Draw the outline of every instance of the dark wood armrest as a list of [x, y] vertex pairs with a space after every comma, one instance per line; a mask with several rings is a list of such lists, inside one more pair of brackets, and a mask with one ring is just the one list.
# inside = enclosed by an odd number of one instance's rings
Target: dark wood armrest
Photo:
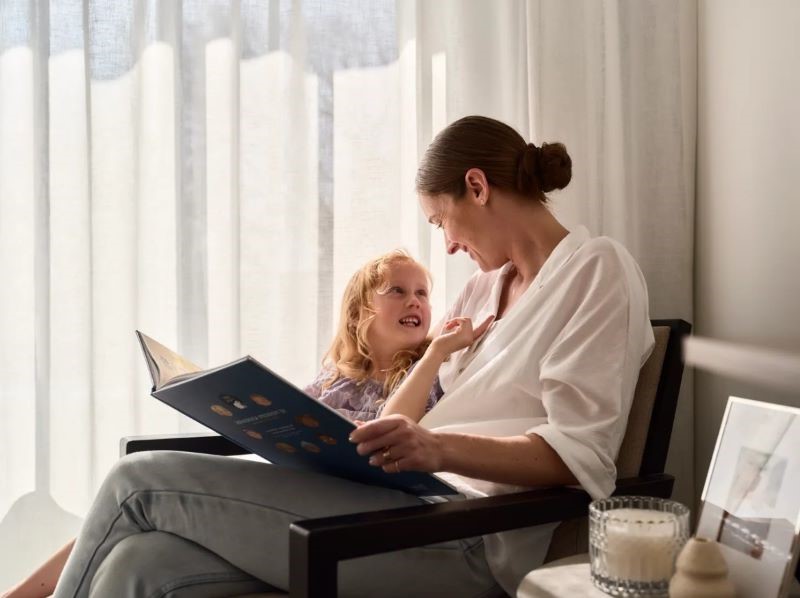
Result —
[[[559, 487], [484, 498], [299, 521], [290, 526], [290, 594], [292, 598], [336, 596], [338, 562], [342, 560], [452, 540], [493, 533], [585, 516], [591, 499], [583, 490]], [[669, 498], [675, 477], [665, 474], [654, 474], [648, 476], [618, 480], [615, 495], [643, 495]]]
[[249, 454], [247, 450], [226, 438], [215, 434], [199, 433], [190, 433], [186, 434], [135, 436], [121, 438], [120, 444], [120, 455], [122, 456], [138, 452], [158, 450], [171, 450], [227, 456], [234, 455]]

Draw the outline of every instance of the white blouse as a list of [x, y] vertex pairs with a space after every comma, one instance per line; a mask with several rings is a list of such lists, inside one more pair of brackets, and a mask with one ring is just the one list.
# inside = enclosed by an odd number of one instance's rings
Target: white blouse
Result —
[[[592, 238], [584, 227], [577, 227], [558, 244], [526, 291], [476, 344], [453, 355], [439, 370], [444, 397], [419, 423], [429, 429], [501, 437], [528, 434], [539, 434], [559, 455], [583, 487], [593, 498], [606, 497], [614, 490], [616, 475], [615, 460], [623, 437], [639, 370], [654, 346], [645, 281], [638, 266], [624, 246], [606, 237]], [[487, 556], [500, 583], [509, 591], [530, 568], [520, 552], [538, 551], [543, 559], [553, 526], [539, 526], [548, 530], [544, 535], [519, 530], [486, 538]], [[511, 267], [510, 263], [496, 271], [474, 274], [446, 317], [469, 316], [476, 325], [497, 312], [504, 279]], [[522, 490], [513, 486], [478, 480], [445, 472], [439, 474], [468, 496], [484, 496]]]

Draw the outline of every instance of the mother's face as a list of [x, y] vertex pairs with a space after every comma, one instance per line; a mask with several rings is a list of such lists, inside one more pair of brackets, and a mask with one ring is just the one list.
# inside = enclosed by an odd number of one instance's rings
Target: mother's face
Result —
[[497, 234], [485, 207], [477, 197], [468, 191], [463, 198], [457, 200], [448, 194], [435, 195], [419, 194], [419, 202], [428, 222], [437, 227], [443, 229], [447, 253], [451, 255], [463, 250], [484, 271], [494, 270], [502, 266], [507, 260], [499, 246]]

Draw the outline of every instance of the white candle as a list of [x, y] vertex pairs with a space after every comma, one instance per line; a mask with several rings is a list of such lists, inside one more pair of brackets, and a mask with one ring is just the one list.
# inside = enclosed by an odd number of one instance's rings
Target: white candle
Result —
[[608, 576], [626, 580], [648, 582], [669, 579], [673, 573], [675, 556], [678, 549], [679, 524], [678, 519], [673, 513], [646, 509], [622, 508], [607, 511], [605, 525], [606, 547], [605, 551]]

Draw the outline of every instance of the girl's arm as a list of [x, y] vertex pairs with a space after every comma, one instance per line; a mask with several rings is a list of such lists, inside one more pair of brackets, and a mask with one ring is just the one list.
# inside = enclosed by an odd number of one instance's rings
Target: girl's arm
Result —
[[383, 418], [390, 415], [404, 415], [417, 422], [423, 417], [432, 386], [440, 366], [448, 354], [435, 347], [433, 342], [428, 348], [423, 356], [416, 364], [409, 374], [390, 396], [380, 413], [379, 418]]
[[380, 418], [392, 415], [403, 415], [417, 422], [423, 417], [432, 386], [442, 363], [450, 354], [468, 346], [485, 333], [494, 316], [490, 316], [473, 332], [470, 318], [454, 318], [445, 324], [441, 335], [434, 339], [423, 356], [400, 385], [390, 396], [380, 414]]
[[74, 545], [75, 540], [72, 540], [53, 555], [32, 574], [16, 586], [0, 596], [0, 598], [42, 598], [51, 595], [54, 591], [61, 573]]

